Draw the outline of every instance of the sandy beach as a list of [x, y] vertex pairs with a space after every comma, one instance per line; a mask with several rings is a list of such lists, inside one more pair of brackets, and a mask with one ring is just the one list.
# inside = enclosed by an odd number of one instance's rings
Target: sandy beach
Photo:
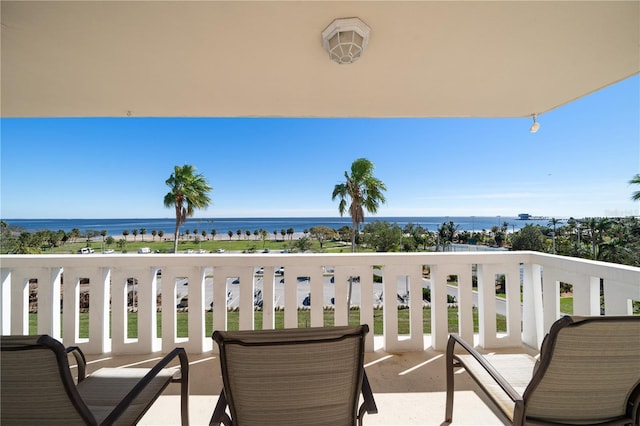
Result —
[[[204, 238], [199, 234], [200, 241], [257, 241], [262, 242], [261, 237], [257, 237], [252, 234], [248, 237], [244, 233], [239, 237], [235, 232], [230, 240], [228, 234], [224, 234], [216, 234], [214, 238], [209, 234]], [[148, 233], [144, 235], [139, 234], [136, 236], [130, 234], [126, 236], [127, 242], [144, 242], [174, 241], [174, 234], [164, 234], [162, 238], [158, 236], [154, 237]], [[287, 235], [284, 236], [285, 241], [301, 239], [305, 234], [302, 232], [296, 232], [291, 235], [293, 236]], [[106, 235], [112, 237], [117, 241], [126, 237], [123, 235]], [[275, 235], [273, 233], [268, 234], [267, 241], [274, 241]], [[98, 242], [102, 241], [102, 236], [94, 237], [93, 241]], [[276, 239], [281, 242], [283, 238], [279, 232]], [[184, 236], [179, 241], [186, 241], [188, 237]], [[194, 239], [194, 235], [190, 234], [188, 239], [193, 240]]]

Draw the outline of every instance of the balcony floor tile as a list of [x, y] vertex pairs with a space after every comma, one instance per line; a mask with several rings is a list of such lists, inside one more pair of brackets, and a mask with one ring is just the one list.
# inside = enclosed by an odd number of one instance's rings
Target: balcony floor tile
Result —
[[[444, 417], [445, 399], [445, 375], [444, 354], [430, 349], [420, 352], [391, 354], [380, 350], [365, 355], [366, 370], [376, 399], [379, 413], [374, 415], [365, 415], [365, 424], [370, 426], [381, 425], [441, 425]], [[207, 425], [210, 418], [222, 385], [218, 358], [215, 353], [190, 354], [190, 425]], [[503, 425], [501, 418], [486, 402], [486, 397], [479, 392], [475, 384], [463, 371], [456, 374], [456, 388], [453, 425], [479, 426], [484, 425]], [[179, 385], [172, 383], [139, 423], [148, 426], [175, 425], [180, 423]], [[149, 366], [156, 362], [159, 354], [110, 357], [106, 355], [89, 357], [89, 372], [98, 368], [108, 366]]]

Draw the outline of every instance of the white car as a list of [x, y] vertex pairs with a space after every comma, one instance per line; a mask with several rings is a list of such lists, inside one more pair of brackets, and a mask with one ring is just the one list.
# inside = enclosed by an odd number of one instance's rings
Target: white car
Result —
[[84, 247], [78, 250], [79, 255], [80, 254], [89, 254], [94, 253], [94, 249], [93, 249], [89, 247]]
[[225, 250], [221, 248], [217, 248], [219, 249], [216, 249], [216, 253], [224, 253], [225, 251]]
[[141, 247], [143, 248], [139, 248], [138, 251], [139, 254], [146, 254], [151, 253], [151, 249], [148, 247]]

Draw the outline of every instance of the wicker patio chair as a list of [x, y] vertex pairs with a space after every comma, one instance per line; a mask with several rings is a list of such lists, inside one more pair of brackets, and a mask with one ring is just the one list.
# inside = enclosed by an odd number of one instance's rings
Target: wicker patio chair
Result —
[[[226, 332], [216, 331], [212, 336], [219, 346], [223, 387], [211, 421], [213, 425], [224, 424], [228, 426], [259, 425], [295, 426], [300, 425], [349, 425], [362, 424], [364, 413], [377, 414], [377, 409], [364, 367], [364, 339], [368, 329], [367, 324], [354, 327], [335, 327]], [[361, 392], [363, 396], [363, 403], [357, 408]], [[226, 414], [227, 405], [231, 415]]]
[[[640, 418], [640, 316], [615, 316], [577, 317], [565, 316], [554, 323], [543, 342], [538, 360], [526, 355], [482, 355], [458, 336], [450, 335], [446, 356], [447, 391], [445, 421], [449, 424], [452, 420], [454, 389], [454, 367], [463, 367], [513, 425], [639, 425]], [[464, 350], [462, 354], [454, 352], [458, 346]]]
[[[81, 350], [76, 347], [65, 348], [59, 341], [47, 335], [33, 336], [1, 336], [1, 402], [0, 423], [4, 425], [23, 424], [70, 425], [85, 424], [89, 425], [136, 424], [170, 382], [181, 382], [181, 405], [182, 425], [188, 425], [188, 358], [183, 348], [177, 348], [167, 355], [152, 368], [102, 368], [86, 377], [85, 372], [86, 361]], [[78, 374], [77, 385], [71, 373], [67, 354], [73, 354], [77, 362]], [[176, 356], [180, 357], [180, 369], [165, 368]]]

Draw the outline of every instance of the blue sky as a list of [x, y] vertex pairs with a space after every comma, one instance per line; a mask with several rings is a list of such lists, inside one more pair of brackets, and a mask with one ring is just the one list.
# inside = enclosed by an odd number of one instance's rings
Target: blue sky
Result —
[[338, 216], [338, 202], [330, 200], [334, 185], [344, 180], [344, 173], [356, 158], [365, 157], [376, 163], [375, 175], [387, 185], [387, 203], [380, 208], [377, 216], [515, 216], [520, 213], [558, 217], [618, 216], [639, 215], [639, 203], [629, 200], [635, 188], [627, 183], [640, 169], [640, 77], [635, 76], [538, 117], [541, 127], [537, 134], [529, 134], [531, 119], [323, 119], [253, 118], [219, 119], [192, 118], [152, 119], [133, 118], [59, 119], [1, 119], [0, 216], [4, 219], [27, 218], [126, 218], [173, 217], [173, 210], [163, 207], [163, 198], [169, 188], [164, 184], [176, 165], [193, 164], [213, 187], [211, 207], [197, 212], [195, 217], [281, 217]]

